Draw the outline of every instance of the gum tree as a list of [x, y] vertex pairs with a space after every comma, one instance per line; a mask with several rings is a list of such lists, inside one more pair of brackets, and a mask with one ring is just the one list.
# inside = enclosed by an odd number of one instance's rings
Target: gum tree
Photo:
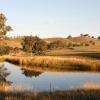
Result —
[[12, 31], [12, 27], [6, 24], [7, 19], [5, 15], [1, 13], [0, 16], [0, 37], [6, 36], [7, 32]]

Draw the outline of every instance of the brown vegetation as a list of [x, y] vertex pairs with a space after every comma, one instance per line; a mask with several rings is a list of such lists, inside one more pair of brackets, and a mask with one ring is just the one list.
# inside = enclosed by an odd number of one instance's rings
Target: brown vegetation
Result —
[[63, 57], [47, 56], [40, 56], [24, 57], [19, 57], [15, 56], [17, 57], [13, 56], [15, 57], [11, 56], [8, 56], [4, 59], [6, 59], [6, 61], [16, 64], [22, 65], [26, 65], [30, 67], [34, 67], [33, 68], [37, 66], [38, 67], [43, 67], [54, 69], [52, 68], [56, 69], [54, 68], [59, 69], [74, 70], [89, 70], [100, 71], [100, 61], [95, 59], [86, 58], [78, 57]]
[[27, 100], [100, 100], [100, 90], [70, 90], [68, 91], [62, 91], [48, 92], [37, 92], [39, 93], [35, 92], [20, 92], [22, 93], [18, 92], [12, 92], [14, 93], [10, 92], [6, 92], [8, 93], [2, 92], [0, 92], [0, 99], [3, 100], [24, 100], [22, 99]]

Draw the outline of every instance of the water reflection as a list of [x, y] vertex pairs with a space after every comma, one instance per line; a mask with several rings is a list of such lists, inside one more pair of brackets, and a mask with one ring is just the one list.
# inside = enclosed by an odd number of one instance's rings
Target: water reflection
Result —
[[27, 77], [33, 78], [31, 77], [37, 77], [41, 74], [43, 73], [41, 72], [32, 70], [28, 70], [23, 68], [20, 70], [22, 70], [22, 74], [23, 74]]
[[[22, 91], [26, 90], [31, 91], [49, 91], [64, 90], [68, 90], [85, 89], [96, 88], [96, 89], [100, 88], [100, 74], [98, 73], [87, 73], [89, 72], [85, 73], [71, 73], [65, 72], [67, 73], [59, 72], [60, 73], [56, 72], [43, 72], [43, 73], [35, 71], [30, 70], [26, 70], [24, 67], [24, 69], [18, 66], [5, 62], [4, 61], [4, 65], [2, 64], [0, 68], [0, 89], [4, 88], [6, 90], [8, 90], [10, 86], [11, 90], [16, 91]], [[2, 86], [5, 86], [1, 84], [4, 83], [2, 84], [7, 84], [6, 87], [7, 85], [6, 89]]]
[[7, 68], [4, 67], [4, 64], [0, 64], [0, 91], [8, 91], [10, 86], [11, 86], [12, 82], [7, 80], [6, 79], [7, 76], [11, 74], [10, 73]]
[[82, 84], [80, 88], [88, 90], [91, 90], [100, 89], [100, 83], [91, 82], [87, 82], [83, 84]]

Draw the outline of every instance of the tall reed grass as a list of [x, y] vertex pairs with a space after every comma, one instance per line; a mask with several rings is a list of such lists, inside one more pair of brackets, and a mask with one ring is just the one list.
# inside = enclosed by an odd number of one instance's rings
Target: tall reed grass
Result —
[[2, 56], [0, 56], [0, 62], [6, 61], [4, 60], [6, 59]]
[[76, 57], [64, 57], [48, 56], [40, 56], [24, 57], [18, 57], [8, 56], [7, 58], [6, 56], [6, 61], [16, 64], [20, 65], [24, 65], [28, 67], [38, 67], [49, 68], [54, 69], [52, 68], [56, 69], [60, 69], [73, 70], [91, 70], [100, 71], [100, 60], [88, 58]]
[[11, 92], [5, 93], [0, 93], [0, 97], [3, 98], [0, 100], [100, 100], [100, 90], [72, 90], [70, 91], [60, 91], [50, 92], [46, 92], [34, 93], [36, 92], [30, 93], [32, 92], [26, 93], [27, 92], [22, 93], [18, 92], [12, 93]]

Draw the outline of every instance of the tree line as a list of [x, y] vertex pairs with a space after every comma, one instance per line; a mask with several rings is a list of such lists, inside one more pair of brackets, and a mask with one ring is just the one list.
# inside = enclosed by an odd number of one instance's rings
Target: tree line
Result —
[[[77, 43], [71, 43], [71, 42], [66, 45], [66, 44], [58, 40], [50, 43], [48, 43], [42, 39], [36, 36], [24, 36], [22, 40], [21, 46], [22, 44], [22, 49], [16, 48], [12, 48], [5, 45], [4, 47], [4, 45], [0, 45], [0, 54], [9, 54], [9, 52], [22, 50], [22, 51], [30, 53], [33, 53], [37, 55], [45, 54], [45, 51], [49, 49], [60, 48], [76, 47], [77, 46], [89, 46], [90, 44], [94, 45], [96, 44], [92, 41], [91, 41], [88, 43], [79, 43], [81, 44]], [[6, 24], [7, 20], [7, 19], [5, 15], [1, 13], [0, 16], [0, 39], [2, 39], [7, 38], [6, 34], [8, 33], [6, 32], [9, 32], [13, 30], [12, 27]], [[87, 34], [81, 34], [81, 36], [90, 36]], [[67, 39], [71, 39], [72, 37], [70, 34], [67, 38]], [[100, 40], [100, 37], [98, 37], [98, 40]]]

